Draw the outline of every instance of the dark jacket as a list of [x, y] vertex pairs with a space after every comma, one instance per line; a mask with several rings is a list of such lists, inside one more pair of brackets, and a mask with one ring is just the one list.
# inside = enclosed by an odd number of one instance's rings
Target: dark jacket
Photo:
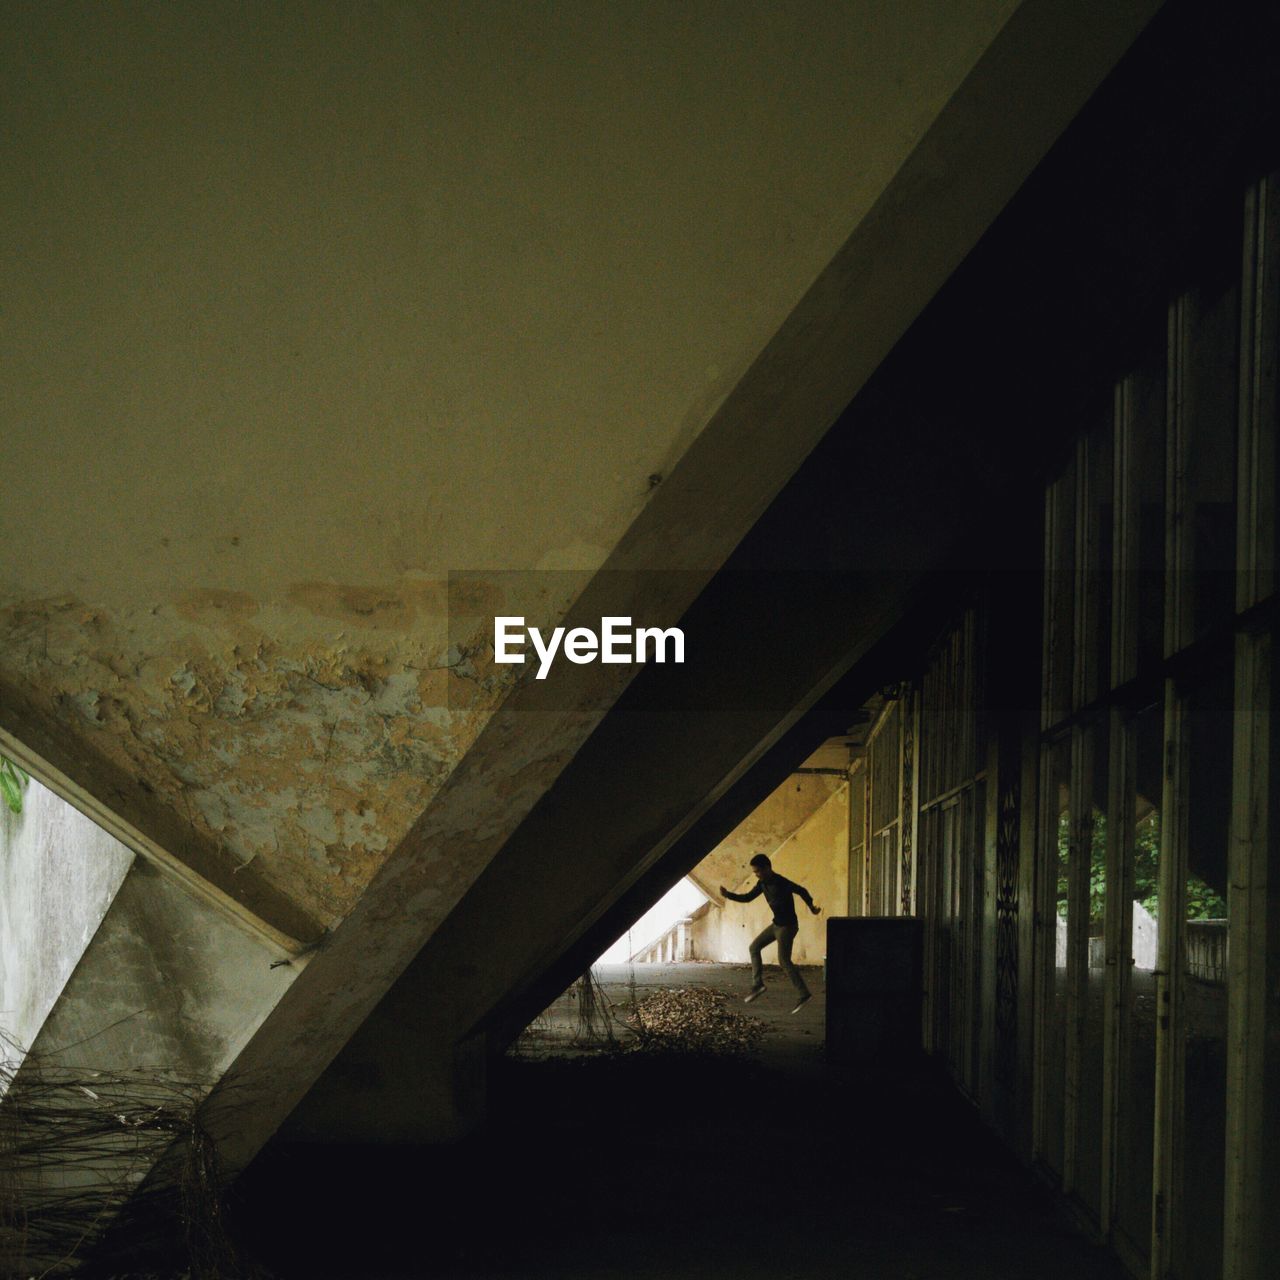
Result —
[[798, 923], [792, 895], [797, 895], [812, 909], [813, 901], [807, 889], [774, 872], [770, 877], [758, 880], [755, 886], [745, 895], [726, 891], [725, 897], [738, 902], [749, 902], [763, 893], [773, 913], [773, 921], [776, 925], [797, 928]]

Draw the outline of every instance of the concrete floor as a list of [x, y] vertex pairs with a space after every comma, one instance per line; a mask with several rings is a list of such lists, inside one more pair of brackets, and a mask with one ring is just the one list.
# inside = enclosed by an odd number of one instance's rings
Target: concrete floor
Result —
[[[942, 1077], [928, 1067], [875, 1080], [823, 1062], [821, 971], [808, 973], [816, 998], [800, 1015], [775, 969], [766, 997], [742, 1009], [767, 1024], [759, 1052], [746, 1060], [567, 1052], [577, 1016], [563, 996], [544, 1025], [539, 1048], [505, 1060], [492, 1083], [492, 1116], [485, 1131], [455, 1149], [270, 1148], [238, 1185], [234, 1214], [254, 1255], [276, 1276], [447, 1277], [459, 1280], [682, 1278], [705, 1280], [978, 1280], [1122, 1280], [1125, 1273], [1111, 1257], [1064, 1225], [1051, 1199], [996, 1142]], [[637, 985], [703, 985], [741, 995], [750, 985], [746, 966], [636, 966]], [[625, 997], [627, 972], [603, 974], [611, 998]]]
[[[761, 1022], [764, 1032], [756, 1058], [769, 1065], [816, 1069], [821, 1065], [825, 1018], [822, 968], [800, 966], [814, 998], [797, 1013], [790, 1012], [796, 1006], [796, 991], [776, 966], [765, 966], [766, 994], [749, 1005], [741, 1002], [751, 987], [749, 966], [699, 962], [682, 964], [598, 965], [593, 971], [615, 1015], [612, 1024], [623, 1045], [633, 1039], [624, 1021], [632, 1000], [631, 985], [634, 980], [637, 1000], [657, 989], [700, 988], [719, 991], [731, 998], [726, 1008]], [[515, 1047], [517, 1055], [531, 1059], [583, 1053], [582, 1047], [576, 1043], [578, 1028], [578, 998], [572, 987], [541, 1016]]]

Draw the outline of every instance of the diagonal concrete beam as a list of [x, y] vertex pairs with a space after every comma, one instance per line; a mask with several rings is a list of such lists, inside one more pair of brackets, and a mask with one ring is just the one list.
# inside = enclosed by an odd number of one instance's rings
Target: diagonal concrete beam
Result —
[[[953, 270], [1158, 7], [1150, 3], [1070, 6], [1033, 0], [1019, 8], [947, 104], [886, 190], [660, 487], [606, 564], [606, 570], [703, 568], [720, 564]], [[241, 1167], [277, 1128], [424, 945], [432, 937], [588, 735], [621, 687], [600, 677], [601, 668], [584, 668], [578, 709], [565, 713], [546, 708], [526, 684], [503, 706], [344, 922], [328, 938], [237, 1060], [234, 1072], [250, 1081], [264, 1079], [272, 1063], [290, 1063], [289, 1075], [270, 1088], [238, 1090], [235, 1123], [219, 1129], [229, 1168]], [[683, 616], [701, 582], [695, 573], [651, 579], [650, 617], [668, 624]], [[584, 620], [610, 611], [610, 576], [605, 573], [576, 603]], [[871, 618], [890, 617], [899, 604], [884, 599]], [[827, 685], [849, 664], [847, 652], [832, 668]], [[216, 1096], [209, 1115], [218, 1129]]]

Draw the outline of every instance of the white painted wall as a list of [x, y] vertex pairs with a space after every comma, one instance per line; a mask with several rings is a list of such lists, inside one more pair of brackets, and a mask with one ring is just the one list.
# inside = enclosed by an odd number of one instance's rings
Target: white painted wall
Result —
[[598, 963], [625, 963], [630, 956], [657, 938], [677, 920], [687, 916], [707, 900], [706, 896], [687, 876], [670, 890], [599, 957]]
[[135, 857], [129, 850], [33, 778], [26, 787], [21, 815], [0, 804], [0, 1032], [22, 1049], [31, 1044], [99, 926]]

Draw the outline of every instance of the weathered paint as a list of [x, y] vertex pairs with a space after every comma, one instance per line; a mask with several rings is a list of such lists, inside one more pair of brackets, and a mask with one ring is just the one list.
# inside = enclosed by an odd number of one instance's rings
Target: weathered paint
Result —
[[447, 630], [443, 582], [413, 581], [375, 591], [308, 583], [283, 603], [257, 604], [242, 593], [187, 592], [179, 603], [115, 615], [65, 596], [0, 611], [9, 662], [27, 687], [38, 690], [50, 717], [72, 734], [82, 736], [215, 845], [236, 870], [253, 862], [267, 880], [328, 925], [342, 917], [394, 842], [398, 840], [466, 749], [476, 725], [513, 677], [485, 662], [478, 643], [465, 676]]

